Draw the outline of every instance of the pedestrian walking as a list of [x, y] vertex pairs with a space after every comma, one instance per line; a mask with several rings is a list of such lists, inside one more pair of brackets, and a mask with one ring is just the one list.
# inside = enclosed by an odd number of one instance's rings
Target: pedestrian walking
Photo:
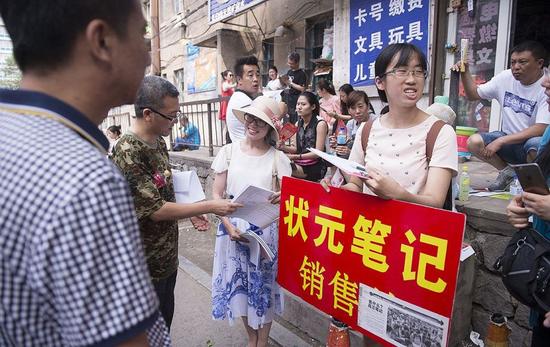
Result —
[[[230, 70], [226, 70], [221, 73], [222, 80], [221, 89], [221, 98], [230, 98], [233, 94], [235, 90], [236, 84], [234, 80], [234, 74]], [[223, 131], [225, 133], [224, 138], [229, 138], [226, 128], [226, 119], [228, 103], [229, 101], [224, 99], [220, 101], [219, 116], [220, 121], [221, 119]]]
[[[146, 25], [139, 0], [40, 1], [22, 0], [2, 0], [0, 4], [0, 13], [13, 44], [14, 57], [22, 73], [20, 90], [0, 90], [0, 190], [1, 194], [0, 233], [0, 346], [33, 346], [48, 347], [71, 346], [170, 346], [169, 335], [158, 309], [158, 302], [148, 274], [131, 197], [125, 180], [106, 156], [109, 142], [98, 127], [112, 107], [132, 103], [150, 59], [144, 34]], [[38, 151], [29, 150], [29, 139]]]

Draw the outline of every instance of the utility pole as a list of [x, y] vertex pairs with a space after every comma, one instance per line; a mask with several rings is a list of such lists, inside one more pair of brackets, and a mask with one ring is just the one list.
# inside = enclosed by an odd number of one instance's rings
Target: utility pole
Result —
[[151, 24], [152, 30], [151, 53], [152, 54], [151, 61], [151, 72], [153, 75], [160, 76], [161, 72], [160, 46], [159, 16], [159, 0], [151, 0]]

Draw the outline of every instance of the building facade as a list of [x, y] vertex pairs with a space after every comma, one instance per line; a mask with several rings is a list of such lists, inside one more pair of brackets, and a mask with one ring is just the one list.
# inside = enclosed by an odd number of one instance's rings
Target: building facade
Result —
[[447, 0], [404, 0], [400, 1], [356, 0], [159, 0], [160, 73], [177, 85], [186, 101], [210, 99], [220, 95], [221, 72], [232, 67], [237, 57], [250, 54], [256, 54], [261, 62], [262, 75], [266, 78], [268, 66], [274, 65], [283, 73], [287, 70], [286, 57], [289, 52], [298, 51], [302, 58], [300, 64], [309, 75], [310, 88], [314, 89], [316, 61], [323, 56], [323, 49], [326, 44], [326, 31], [332, 31], [333, 53], [326, 59], [332, 67], [332, 74], [326, 77], [333, 79], [335, 87], [348, 83], [365, 90], [372, 99], [377, 112], [384, 106], [378, 102], [376, 87], [361, 80], [369, 74], [367, 62], [358, 72], [359, 62], [371, 59], [379, 50], [390, 42], [410, 42], [424, 46], [431, 70], [420, 106], [426, 107], [436, 95], [448, 96], [458, 115], [458, 125], [474, 126], [482, 130], [494, 130], [500, 128], [499, 105], [494, 102], [466, 102], [457, 75], [450, 73], [450, 66], [459, 59], [461, 39], [469, 39], [468, 57], [473, 63], [473, 72], [477, 81], [481, 84], [508, 67], [509, 53], [512, 46], [526, 39], [537, 39], [550, 47], [550, 29], [544, 24], [549, 19], [544, 10], [545, 0]]

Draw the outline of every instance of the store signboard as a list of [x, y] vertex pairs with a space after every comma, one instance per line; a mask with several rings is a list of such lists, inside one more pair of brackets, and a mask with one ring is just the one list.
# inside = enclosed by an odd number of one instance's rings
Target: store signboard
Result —
[[430, 0], [350, 0], [350, 83], [354, 86], [361, 86], [374, 85], [374, 64], [377, 57], [383, 48], [393, 43], [411, 43], [418, 46], [428, 57]]
[[208, 0], [208, 5], [209, 23], [211, 24], [231, 17], [251, 7], [266, 1], [267, 0]]

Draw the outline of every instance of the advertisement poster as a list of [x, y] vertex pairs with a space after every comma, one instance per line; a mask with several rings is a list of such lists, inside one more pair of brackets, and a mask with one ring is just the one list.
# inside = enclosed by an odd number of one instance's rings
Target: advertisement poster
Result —
[[329, 194], [318, 184], [285, 176], [283, 180], [280, 209], [278, 283], [286, 289], [326, 313], [346, 323], [353, 329], [361, 332], [387, 346], [410, 346], [420, 337], [443, 346], [447, 345], [465, 224], [465, 215], [457, 213], [394, 200], [385, 200], [369, 195], [332, 188]]
[[430, 0], [350, 0], [350, 84], [355, 87], [359, 86], [374, 85], [375, 74], [374, 69], [375, 60], [383, 48], [393, 43], [411, 43], [420, 48], [428, 58]]
[[[498, 25], [500, 5], [498, 0], [477, 0], [475, 4], [475, 9], [472, 13], [465, 7], [458, 10], [458, 20], [456, 30], [458, 43], [462, 39], [467, 39], [469, 43], [468, 52], [468, 59], [471, 74], [476, 84], [482, 84], [494, 77], [498, 29]], [[462, 81], [458, 82], [459, 74], [453, 74], [452, 78], [455, 83], [451, 83], [450, 98], [450, 106], [458, 113], [457, 125], [475, 127], [482, 132], [489, 131], [490, 111], [491, 111], [490, 102], [485, 100], [468, 101], [463, 88]], [[456, 52], [455, 61], [460, 61], [460, 52]]]
[[191, 94], [215, 90], [216, 88], [216, 81], [217, 61], [216, 50], [211, 48], [198, 47], [188, 43], [186, 47], [187, 53], [186, 78], [187, 92]]

